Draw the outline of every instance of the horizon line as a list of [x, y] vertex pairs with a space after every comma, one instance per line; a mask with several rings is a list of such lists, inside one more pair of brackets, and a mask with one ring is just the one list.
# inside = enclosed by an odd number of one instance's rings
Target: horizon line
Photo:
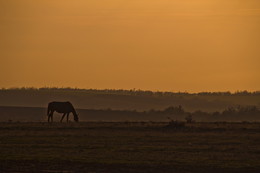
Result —
[[37, 90], [48, 89], [52, 89], [71, 90], [87, 90], [106, 91], [120, 91], [139, 92], [144, 92], [163, 93], [182, 93], [191, 94], [210, 93], [228, 93], [232, 94], [241, 93], [260, 93], [260, 90], [242, 90], [228, 91], [230, 90], [222, 91], [201, 91], [197, 92], [181, 91], [174, 91], [164, 90], [166, 91], [160, 90], [154, 90], [135, 88], [130, 89], [116, 88], [94, 88], [88, 88], [70, 87], [63, 87], [65, 86], [59, 87], [55, 86], [49, 87], [46, 86], [42, 87], [26, 87], [22, 86], [24, 87], [1, 87], [0, 90]]

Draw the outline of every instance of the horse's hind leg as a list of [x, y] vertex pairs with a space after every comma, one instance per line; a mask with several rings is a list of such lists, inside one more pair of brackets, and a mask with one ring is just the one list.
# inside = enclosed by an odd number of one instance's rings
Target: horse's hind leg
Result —
[[66, 114], [67, 113], [64, 113], [60, 121], [61, 122], [62, 122]]
[[53, 111], [51, 111], [49, 115], [48, 113], [48, 122], [50, 122], [50, 119], [52, 123], [53, 121]]

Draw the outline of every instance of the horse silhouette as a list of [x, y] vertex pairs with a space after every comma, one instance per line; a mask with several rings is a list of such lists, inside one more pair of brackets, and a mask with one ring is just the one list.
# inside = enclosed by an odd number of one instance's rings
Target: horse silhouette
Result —
[[79, 118], [78, 119], [78, 115], [75, 110], [73, 106], [70, 102], [50, 102], [48, 105], [47, 115], [48, 117], [48, 122], [50, 122], [50, 118], [52, 123], [53, 121], [53, 114], [55, 111], [59, 113], [63, 113], [63, 115], [60, 121], [61, 122], [62, 122], [66, 114], [67, 116], [67, 123], [69, 119], [69, 113], [70, 115], [71, 111], [74, 116], [74, 121], [78, 122]]

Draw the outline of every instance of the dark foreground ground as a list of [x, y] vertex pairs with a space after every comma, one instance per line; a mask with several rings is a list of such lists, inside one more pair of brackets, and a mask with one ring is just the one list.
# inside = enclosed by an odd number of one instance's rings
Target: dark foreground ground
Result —
[[260, 172], [260, 123], [195, 123], [182, 128], [166, 127], [167, 123], [132, 123], [128, 122], [120, 123], [92, 123], [55, 123], [51, 124], [43, 123], [0, 123], [0, 172], [44, 172], [48, 173], [65, 172], [151, 172], [165, 172], [182, 173], [195, 172], [199, 173], [208, 172], [214, 173], [225, 172]]

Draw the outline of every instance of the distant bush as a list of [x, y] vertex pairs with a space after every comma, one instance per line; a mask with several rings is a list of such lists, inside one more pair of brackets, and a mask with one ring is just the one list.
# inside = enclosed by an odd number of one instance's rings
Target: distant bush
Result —
[[169, 121], [170, 120], [167, 126], [165, 127], [175, 129], [180, 129], [185, 127], [185, 122], [178, 121], [176, 120], [172, 120], [172, 119], [168, 117]]
[[226, 109], [222, 112], [222, 115], [227, 115], [225, 116], [231, 115], [235, 115], [239, 116], [244, 115], [258, 115], [256, 114], [260, 115], [260, 110], [255, 106], [239, 106], [235, 107], [230, 107]]
[[177, 107], [171, 106], [167, 108], [163, 111], [163, 113], [175, 115], [181, 115], [185, 113], [185, 112], [181, 105], [180, 105]]
[[193, 123], [194, 121], [191, 114], [189, 114], [185, 117], [186, 123]]

